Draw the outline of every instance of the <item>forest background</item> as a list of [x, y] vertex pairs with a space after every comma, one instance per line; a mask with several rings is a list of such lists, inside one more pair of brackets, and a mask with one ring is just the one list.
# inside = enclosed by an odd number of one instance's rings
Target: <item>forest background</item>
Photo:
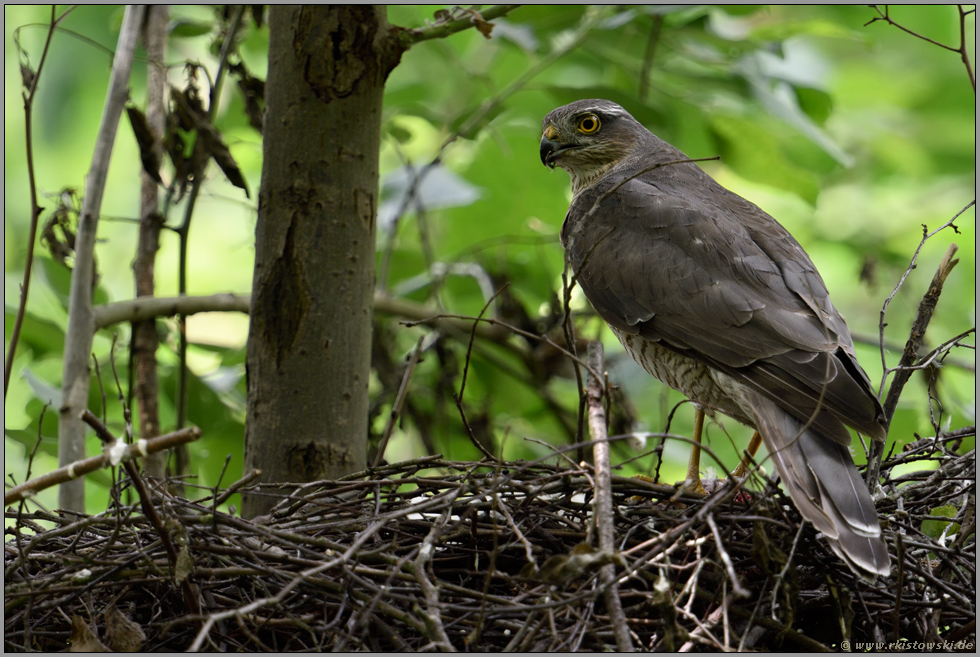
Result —
[[[406, 304], [375, 315], [370, 440], [376, 444], [386, 426], [408, 356], [422, 337], [425, 345], [385, 458], [392, 462], [435, 451], [455, 460], [480, 458], [465, 432], [454, 400], [468, 362], [464, 407], [475, 438], [507, 459], [537, 459], [574, 440], [579, 391], [556, 355], [534, 341], [512, 336], [504, 345], [478, 339], [468, 359], [469, 335], [403, 324], [438, 312], [476, 317], [500, 289], [487, 314], [535, 334], [560, 331], [562, 252], [556, 237], [570, 196], [567, 176], [542, 168], [537, 153], [541, 117], [556, 106], [581, 98], [607, 98], [621, 104], [647, 127], [694, 158], [721, 157], [702, 166], [721, 183], [761, 206], [787, 227], [813, 258], [855, 336], [860, 360], [877, 388], [885, 368], [896, 365], [920, 300], [950, 243], [957, 243], [960, 262], [949, 278], [924, 342], [927, 351], [975, 327], [975, 211], [971, 208], [923, 245], [912, 270], [887, 307], [884, 366], [878, 340], [881, 312], [928, 231], [942, 227], [975, 198], [975, 81], [957, 54], [890, 25], [868, 6], [601, 7], [519, 7], [486, 27], [419, 44], [407, 51], [386, 82], [377, 242], [377, 289]], [[121, 7], [77, 7], [59, 23], [34, 101], [33, 168], [46, 225], [63, 202], [68, 220], [84, 187], [122, 15]], [[39, 235], [25, 322], [5, 394], [5, 478], [22, 482], [33, 449], [33, 474], [57, 468], [57, 412], [61, 381], [71, 253], [59, 249], [67, 233], [52, 223], [53, 239]], [[213, 119], [248, 187], [250, 198], [211, 165], [194, 210], [185, 265], [188, 295], [251, 291], [262, 142], [234, 74], [225, 85]], [[192, 483], [209, 488], [241, 477], [245, 410], [244, 364], [248, 317], [237, 312], [190, 315], [186, 422], [201, 427], [205, 437], [190, 447]], [[31, 203], [25, 150], [21, 64], [36, 66], [47, 35], [50, 7], [6, 6], [5, 11], [5, 349], [9, 344], [25, 268]], [[99, 230], [97, 303], [132, 299], [138, 221], [140, 153], [132, 130], [124, 120], [113, 152]], [[934, 367], [912, 377], [891, 427], [889, 449], [945, 429], [975, 424], [975, 355], [972, 336]], [[636, 368], [578, 292], [571, 299], [580, 335], [605, 341], [610, 379], [624, 390], [614, 431], [690, 434], [692, 412], [674, 407], [683, 399]], [[215, 74], [230, 20], [226, 10], [176, 6], [171, 9], [167, 62], [169, 84], [185, 90], [192, 75], [203, 89]], [[129, 327], [121, 325], [98, 332], [93, 348], [106, 390], [104, 416], [119, 435], [124, 418], [110, 372], [114, 355], [126, 395]], [[954, 6], [891, 7], [889, 18], [921, 36], [957, 48], [962, 34]], [[165, 432], [177, 425], [178, 325], [173, 319], [159, 321], [160, 424]], [[255, 79], [266, 78], [269, 28], [248, 15], [235, 32], [234, 62]], [[157, 262], [157, 296], [177, 295], [179, 240], [165, 229]], [[707, 444], [731, 467], [748, 435], [729, 422], [708, 427]], [[437, 7], [391, 6], [388, 22], [414, 28], [439, 20]], [[687, 449], [683, 441], [666, 441], [661, 475], [667, 482], [682, 478]], [[111, 478], [106, 470], [86, 479], [88, 511], [105, 509]], [[133, 105], [143, 106], [146, 95], [146, 61], [138, 59], [129, 88]], [[658, 437], [645, 445], [615, 443], [614, 461], [626, 461], [655, 448]], [[189, 198], [171, 205], [167, 225], [178, 226]], [[656, 453], [630, 464], [644, 473], [657, 466]], [[973, 15], [966, 20], [970, 61], [975, 61]], [[48, 509], [57, 506], [54, 488], [36, 498]], [[103, 415], [98, 383], [93, 384], [92, 409]], [[98, 440], [91, 436], [87, 452], [98, 453]]]

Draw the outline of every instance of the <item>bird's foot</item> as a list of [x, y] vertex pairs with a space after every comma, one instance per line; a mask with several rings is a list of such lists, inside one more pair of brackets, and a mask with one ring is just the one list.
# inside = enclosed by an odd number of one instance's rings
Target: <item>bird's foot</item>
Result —
[[713, 494], [726, 485], [727, 479], [723, 477], [719, 478], [712, 475], [709, 468], [709, 474], [705, 476], [690, 477], [684, 481], [676, 483], [675, 487], [679, 489], [696, 495], [705, 496]]
[[676, 485], [677, 488], [696, 495], [707, 496], [708, 492], [704, 486], [700, 476], [693, 478], [689, 478], [682, 482], [678, 482]]

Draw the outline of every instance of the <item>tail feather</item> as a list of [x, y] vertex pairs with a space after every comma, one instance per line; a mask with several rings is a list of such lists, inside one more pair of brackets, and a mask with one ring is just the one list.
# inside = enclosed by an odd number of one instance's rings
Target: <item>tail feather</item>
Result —
[[876, 509], [847, 448], [808, 427], [771, 401], [752, 391], [746, 391], [745, 398], [786, 490], [802, 515], [826, 536], [834, 552], [861, 576], [881, 574], [886, 576], [890, 571], [890, 560], [886, 545], [882, 539]]

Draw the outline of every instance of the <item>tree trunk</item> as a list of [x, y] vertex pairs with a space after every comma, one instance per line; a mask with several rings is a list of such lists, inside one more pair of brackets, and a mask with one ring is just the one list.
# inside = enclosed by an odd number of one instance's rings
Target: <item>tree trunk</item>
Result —
[[[139, 437], [146, 440], [160, 436], [158, 371], [156, 358], [159, 342], [156, 317], [133, 323], [132, 353], [135, 373], [135, 395], [138, 409]], [[147, 125], [153, 131], [155, 151], [159, 162], [163, 162], [163, 139], [166, 117], [166, 75], [165, 58], [169, 10], [166, 5], [149, 6], [143, 29], [148, 62], [147, 67]], [[141, 192], [140, 230], [134, 269], [136, 297], [152, 297], [155, 293], [155, 264], [163, 218], [159, 213], [158, 183], [144, 170], [140, 175]], [[142, 464], [147, 475], [159, 478], [165, 478], [167, 451], [145, 456]]]
[[[384, 9], [367, 6], [273, 6], [270, 10], [270, 44], [263, 145], [264, 158], [257, 225], [252, 313], [247, 352], [248, 405], [245, 453], [246, 472], [259, 467], [264, 482], [303, 482], [338, 477], [365, 467], [379, 153], [384, 79], [392, 65]], [[263, 513], [280, 498], [253, 494], [245, 497], [242, 511], [247, 518]]]

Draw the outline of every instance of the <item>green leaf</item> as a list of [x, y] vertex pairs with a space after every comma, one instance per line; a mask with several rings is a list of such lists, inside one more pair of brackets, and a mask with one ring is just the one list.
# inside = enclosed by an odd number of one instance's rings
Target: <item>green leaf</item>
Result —
[[841, 23], [820, 19], [805, 20], [771, 21], [752, 30], [751, 37], [758, 41], [783, 41], [792, 37], [802, 35], [851, 40], [852, 41], [868, 41], [867, 34]]
[[[38, 257], [35, 261], [39, 266], [35, 271], [39, 274], [39, 278], [53, 291], [64, 309], [68, 310], [72, 273], [68, 268], [52, 259], [45, 257]], [[106, 304], [110, 297], [104, 287], [97, 285], [94, 291], [92, 301], [94, 305]]]
[[171, 22], [169, 28], [171, 36], [178, 38], [192, 38], [206, 35], [211, 33], [214, 27], [214, 22], [201, 22], [182, 18]]
[[785, 157], [776, 138], [762, 127], [739, 117], [718, 115], [712, 118], [711, 125], [720, 139], [722, 162], [747, 179], [790, 191], [796, 193], [811, 204], [815, 203], [818, 192], [818, 187], [813, 175], [798, 169]]
[[825, 132], [818, 127], [801, 109], [796, 97], [791, 93], [789, 84], [768, 72], [763, 52], [757, 52], [743, 58], [736, 68], [736, 72], [747, 80], [752, 91], [766, 111], [793, 127], [808, 139], [820, 147], [843, 166], [848, 167], [853, 166], [854, 158], [846, 152]]
[[[923, 533], [935, 539], [939, 539], [958, 512], [957, 508], [950, 504], [932, 509], [929, 515], [934, 517], [923, 521], [921, 529]], [[960, 525], [957, 523], [953, 523], [947, 532], [947, 537], [959, 531]], [[943, 520], [935, 517], [938, 516], [949, 518], [950, 520]]]
[[38, 275], [39, 279], [53, 291], [64, 309], [68, 309], [68, 300], [70, 291], [71, 279], [71, 272], [63, 265], [50, 258], [42, 257], [36, 258], [35, 263], [39, 266], [34, 270]]
[[378, 226], [386, 231], [400, 212], [429, 211], [442, 208], [469, 206], [481, 197], [481, 190], [439, 163], [426, 167], [402, 167], [386, 175], [382, 182], [382, 195], [384, 199], [378, 210]]
[[833, 109], [833, 102], [831, 96], [824, 91], [818, 89], [807, 87], [794, 86], [795, 94], [800, 107], [814, 122], [820, 125], [825, 124]]
[[[5, 436], [23, 445], [28, 456], [37, 444], [38, 436], [36, 428], [31, 430], [25, 429], [4, 429]], [[58, 451], [58, 441], [57, 436], [45, 436], [42, 434], [39, 452], [54, 456], [56, 456]]]
[[26, 367], [23, 371], [23, 376], [33, 391], [38, 400], [55, 408], [60, 408], [62, 404], [63, 393], [61, 389], [46, 382], [39, 378], [29, 369]]
[[[23, 321], [19, 341], [21, 346], [28, 346], [37, 358], [52, 352], [60, 354], [63, 350], [64, 342], [64, 331], [55, 323], [35, 316], [30, 312], [26, 312]], [[5, 307], [5, 338], [9, 341], [16, 318], [16, 310], [10, 307]]]

